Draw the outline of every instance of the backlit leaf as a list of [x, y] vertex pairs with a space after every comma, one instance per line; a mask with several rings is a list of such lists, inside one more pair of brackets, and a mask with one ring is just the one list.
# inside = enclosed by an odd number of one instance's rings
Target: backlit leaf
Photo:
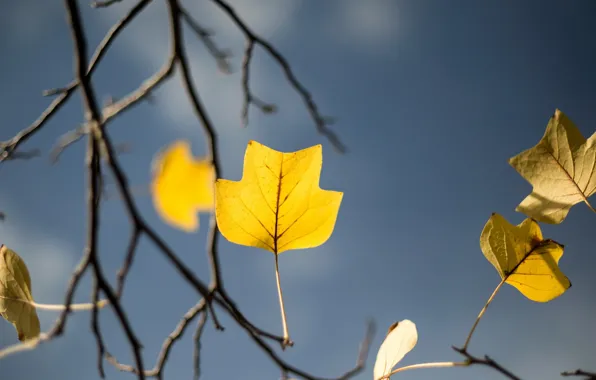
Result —
[[412, 321], [406, 319], [391, 325], [389, 329], [386, 337], [379, 349], [373, 371], [374, 375], [373, 379], [377, 380], [390, 374], [397, 363], [402, 360], [404, 356], [414, 348], [417, 343], [418, 337], [416, 326]]
[[571, 120], [563, 113], [557, 109], [549, 122], [544, 135], [537, 145], [511, 158], [509, 162], [525, 179], [533, 185], [532, 193], [525, 198], [516, 209], [540, 222], [555, 224], [561, 223], [566, 217], [571, 207], [576, 204], [583, 201], [587, 203], [587, 199], [596, 192], [596, 133], [586, 140]]
[[220, 231], [228, 240], [237, 244], [262, 248], [278, 254], [291, 249], [299, 249], [319, 246], [329, 238], [334, 228], [343, 193], [319, 189], [319, 180], [322, 163], [322, 146], [318, 145], [291, 153], [283, 153], [267, 147], [255, 141], [250, 141], [245, 154], [242, 180], [237, 182], [221, 179], [216, 180], [216, 217]]
[[33, 300], [31, 289], [31, 279], [27, 268], [23, 260], [13, 251], [3, 245], [0, 248], [0, 315], [14, 325], [18, 335], [18, 339], [22, 341], [38, 337], [40, 333], [40, 323], [34, 306], [30, 304]]
[[192, 232], [198, 230], [199, 226], [198, 212], [212, 210], [214, 205], [214, 194], [213, 186], [215, 178], [214, 169], [210, 161], [206, 160], [195, 160], [192, 155], [189, 143], [185, 141], [177, 141], [158, 153], [154, 159], [151, 188], [154, 205], [158, 213], [163, 220], [173, 226], [187, 232]]
[[481, 250], [485, 256], [497, 270], [502, 279], [519, 290], [522, 294], [531, 300], [539, 302], [547, 302], [563, 294], [571, 285], [570, 281], [559, 269], [558, 263], [563, 254], [564, 246], [552, 240], [543, 238], [539, 225], [529, 217], [517, 226], [511, 224], [499, 214], [493, 214], [484, 227], [480, 239]]

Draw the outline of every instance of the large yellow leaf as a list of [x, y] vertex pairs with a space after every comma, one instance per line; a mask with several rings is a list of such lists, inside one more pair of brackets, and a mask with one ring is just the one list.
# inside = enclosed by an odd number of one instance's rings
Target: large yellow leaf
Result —
[[34, 306], [32, 305], [33, 299], [31, 291], [31, 279], [27, 268], [23, 260], [13, 251], [3, 245], [0, 248], [0, 315], [15, 326], [18, 335], [18, 339], [22, 341], [38, 337], [40, 333], [40, 323]]
[[537, 145], [511, 158], [509, 162], [525, 179], [533, 185], [532, 193], [524, 199], [516, 209], [540, 222], [555, 224], [561, 223], [565, 218], [573, 205], [583, 201], [587, 203], [587, 199], [596, 192], [596, 132], [587, 141], [571, 120], [563, 113], [558, 108], [549, 122], [544, 135]]
[[522, 294], [531, 300], [538, 302], [547, 302], [563, 294], [571, 285], [569, 280], [558, 267], [558, 263], [563, 254], [564, 246], [550, 239], [543, 239], [540, 228], [535, 220], [528, 218], [517, 226], [511, 224], [499, 214], [493, 214], [484, 227], [480, 239], [481, 250], [485, 256], [497, 270], [502, 279], [519, 290]]
[[154, 205], [161, 218], [168, 223], [186, 232], [196, 231], [199, 227], [199, 220], [196, 212], [203, 211], [209, 211], [213, 209], [214, 199], [214, 192], [213, 188], [215, 179], [214, 168], [209, 160], [193, 160], [189, 143], [185, 141], [176, 141], [156, 155], [153, 165], [153, 175], [151, 187]]
[[386, 379], [391, 373], [396, 364], [403, 359], [404, 356], [414, 348], [417, 343], [418, 337], [416, 325], [411, 321], [406, 319], [392, 324], [389, 329], [385, 339], [379, 349], [375, 363], [373, 373], [373, 380]]
[[343, 193], [319, 189], [319, 180], [322, 163], [322, 146], [318, 145], [302, 150], [290, 153], [283, 153], [267, 147], [255, 141], [249, 141], [245, 155], [242, 180], [237, 182], [221, 179], [216, 180], [216, 217], [220, 231], [228, 240], [237, 244], [262, 248], [278, 254], [291, 249], [299, 249], [319, 246], [329, 238], [334, 228]]

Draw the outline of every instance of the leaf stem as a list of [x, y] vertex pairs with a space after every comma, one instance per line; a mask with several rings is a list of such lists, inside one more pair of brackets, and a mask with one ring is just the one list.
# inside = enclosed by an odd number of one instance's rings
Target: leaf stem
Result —
[[595, 210], [592, 206], [588, 201], [586, 197], [584, 197], [584, 201], [585, 203], [592, 212], [596, 213], [596, 208]]
[[394, 374], [408, 370], [428, 368], [440, 368], [462, 366], [469, 366], [469, 362], [431, 362], [427, 363], [422, 363], [410, 365], [398, 368], [394, 370], [390, 373], [377, 380], [388, 379]]
[[277, 287], [280, 307], [282, 320], [283, 330], [283, 336], [284, 340], [282, 343], [282, 349], [285, 349], [285, 347], [294, 345], [290, 338], [288, 329], [284, 303], [283, 296], [280, 279], [278, 259], [278, 255], [274, 253], [275, 259], [275, 268]]
[[[66, 309], [65, 305], [61, 304], [44, 304], [38, 303], [31, 301], [14, 298], [6, 297], [0, 295], [0, 299], [5, 299], [7, 300], [29, 304], [37, 309], [53, 311], [62, 311]], [[72, 304], [69, 306], [69, 310], [76, 311], [90, 310], [93, 309], [94, 305], [93, 303], [81, 303], [79, 304]], [[97, 302], [97, 308], [101, 309], [108, 305], [109, 303], [108, 299], [104, 299]]]
[[473, 334], [480, 320], [498, 292], [509, 276], [505, 276], [498, 285], [493, 292], [480, 312], [471, 329], [467, 337], [464, 345], [462, 349], [464, 351], [468, 350], [467, 349]]

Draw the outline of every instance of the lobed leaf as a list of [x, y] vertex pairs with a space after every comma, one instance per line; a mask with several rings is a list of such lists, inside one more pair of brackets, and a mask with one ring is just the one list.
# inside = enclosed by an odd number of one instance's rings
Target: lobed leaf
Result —
[[528, 218], [516, 227], [500, 215], [495, 213], [490, 218], [483, 229], [480, 239], [481, 250], [485, 256], [497, 270], [502, 279], [507, 283], [513, 286], [529, 299], [538, 302], [547, 302], [563, 294], [571, 285], [569, 280], [558, 267], [558, 263], [563, 254], [564, 246], [550, 239], [544, 240], [539, 226], [535, 220]]
[[245, 155], [243, 175], [241, 181], [218, 179], [215, 184], [216, 200], [215, 212], [219, 228], [223, 236], [230, 241], [237, 244], [262, 248], [278, 254], [291, 249], [299, 249], [319, 246], [328, 240], [334, 228], [343, 193], [319, 189], [319, 181], [322, 164], [322, 146], [318, 145], [294, 152], [288, 153], [279, 152], [254, 141], [249, 141]]
[[557, 109], [549, 121], [544, 135], [537, 145], [511, 158], [509, 162], [533, 187], [532, 192], [515, 209], [540, 222], [558, 224], [564, 220], [572, 206], [583, 201], [587, 203], [587, 199], [596, 192], [596, 132], [587, 141], [572, 121], [563, 113]]

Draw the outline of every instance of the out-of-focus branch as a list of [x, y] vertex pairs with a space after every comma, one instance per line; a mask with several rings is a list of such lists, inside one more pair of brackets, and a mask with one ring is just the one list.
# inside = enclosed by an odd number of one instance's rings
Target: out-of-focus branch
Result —
[[585, 371], [581, 369], [576, 369], [578, 370], [570, 371], [566, 371], [561, 373], [561, 376], [566, 377], [574, 377], [572, 376], [579, 377], [584, 377], [584, 380], [596, 380], [596, 372], [591, 372]]
[[[223, 0], [211, 0], [223, 10], [243, 33], [247, 41], [247, 46], [243, 63], [243, 83], [247, 83], [244, 87], [245, 92], [248, 87], [249, 68], [252, 56], [252, 45], [257, 44], [263, 48], [278, 62], [285, 74], [287, 79], [290, 83], [301, 96], [312, 118], [315, 122], [318, 132], [325, 136], [339, 152], [345, 152], [346, 148], [341, 142], [338, 136], [331, 130], [327, 127], [332, 123], [332, 118], [322, 116], [319, 111], [318, 107], [314, 101], [310, 92], [297, 79], [287, 59], [275, 48], [270, 43], [254, 33], [229, 4]], [[250, 102], [256, 99], [248, 90], [245, 94], [245, 104], [242, 108], [247, 111]], [[247, 120], [247, 115], [242, 118]]]
[[119, 3], [123, 0], [104, 0], [102, 1], [94, 1], [91, 3], [91, 7], [96, 8], [103, 8], [108, 7], [114, 4]]
[[232, 54], [228, 51], [226, 51], [219, 48], [212, 39], [213, 33], [200, 25], [181, 4], [178, 4], [179, 11], [183, 19], [191, 28], [203, 43], [206, 48], [214, 58], [220, 71], [225, 74], [231, 73], [231, 68], [228, 60]]

